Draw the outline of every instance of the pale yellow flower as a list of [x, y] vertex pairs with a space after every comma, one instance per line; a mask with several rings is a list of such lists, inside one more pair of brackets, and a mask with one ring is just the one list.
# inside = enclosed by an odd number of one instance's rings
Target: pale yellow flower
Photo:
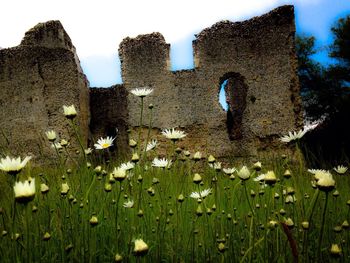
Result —
[[42, 194], [43, 192], [43, 194], [48, 192], [49, 191], [49, 187], [45, 184], [43, 182], [40, 186], [40, 190]]
[[77, 113], [74, 105], [66, 106], [65, 104], [63, 107], [65, 117], [69, 119], [74, 119], [76, 117]]
[[138, 154], [137, 153], [133, 153], [132, 158], [131, 157], [132, 162], [137, 163], [139, 160], [140, 159]]
[[35, 178], [28, 178], [30, 179], [23, 182], [15, 182], [14, 188], [15, 198], [16, 201], [22, 203], [26, 203], [34, 199], [35, 195]]
[[292, 228], [294, 225], [294, 223], [292, 219], [291, 218], [287, 218], [289, 219], [286, 219], [284, 223], [290, 228]]
[[194, 155], [193, 158], [195, 161], [199, 161], [202, 157], [202, 156], [201, 152], [197, 151]]
[[60, 143], [60, 145], [64, 147], [68, 146], [68, 144], [69, 144], [67, 140], [63, 139], [62, 139]]
[[199, 184], [202, 180], [202, 178], [200, 174], [196, 173], [193, 178], [193, 182], [197, 184]]
[[324, 174], [317, 182], [316, 184], [319, 189], [326, 192], [333, 190], [335, 187], [335, 181], [330, 173], [326, 174]]
[[61, 193], [62, 195], [66, 195], [70, 189], [69, 185], [66, 183], [62, 183], [61, 188]]
[[9, 174], [15, 175], [19, 173], [26, 165], [27, 163], [32, 157], [28, 156], [22, 161], [21, 162], [21, 157], [15, 158], [11, 158], [8, 156], [5, 158], [1, 158], [0, 163], [0, 170], [1, 170], [8, 173]]
[[46, 132], [45, 133], [46, 137], [47, 135], [48, 140], [52, 142], [56, 140], [57, 136], [55, 131], [51, 130]]
[[245, 166], [244, 166], [238, 171], [237, 172], [238, 175], [241, 180], [246, 180], [250, 178], [250, 173], [249, 169]]
[[330, 251], [331, 255], [339, 257], [337, 256], [340, 256], [342, 253], [342, 251], [338, 244], [332, 244], [331, 247]]
[[137, 146], [137, 142], [133, 139], [130, 139], [129, 141], [129, 145], [131, 148], [135, 148]]
[[277, 179], [276, 175], [275, 175], [274, 171], [268, 171], [265, 175], [264, 180], [266, 184], [270, 185], [274, 185], [276, 183]]
[[257, 170], [255, 171], [260, 171], [262, 167], [262, 165], [260, 161], [257, 162], [253, 164], [253, 169]]
[[94, 226], [98, 224], [98, 218], [96, 216], [92, 216], [89, 221], [92, 226]]
[[215, 161], [215, 157], [213, 155], [209, 155], [208, 160], [209, 163], [214, 163]]
[[125, 170], [121, 168], [114, 168], [113, 172], [112, 173], [114, 179], [118, 181], [123, 181], [126, 177], [126, 170]]
[[149, 249], [148, 245], [141, 239], [136, 239], [134, 242], [134, 249], [133, 251], [136, 256], [142, 256], [146, 254], [147, 254], [147, 253]]
[[86, 148], [88, 149], [84, 149], [85, 155], [90, 155], [91, 154], [93, 150], [90, 148]]
[[348, 168], [342, 165], [337, 165], [339, 166], [332, 168], [339, 174], [345, 174], [347, 172]]
[[215, 162], [213, 163], [209, 163], [209, 166], [217, 171], [220, 171], [221, 169], [221, 162]]

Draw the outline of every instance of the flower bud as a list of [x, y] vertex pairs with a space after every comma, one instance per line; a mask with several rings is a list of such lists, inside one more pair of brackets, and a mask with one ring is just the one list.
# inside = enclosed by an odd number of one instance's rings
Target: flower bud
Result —
[[96, 216], [92, 216], [90, 220], [89, 221], [92, 226], [96, 226], [98, 223], [98, 218]]
[[202, 180], [202, 176], [201, 178], [200, 174], [196, 173], [193, 178], [193, 182], [196, 184], [199, 184]]
[[141, 239], [136, 239], [134, 242], [135, 247], [134, 248], [133, 252], [135, 256], [142, 256], [146, 255], [149, 249], [147, 244]]

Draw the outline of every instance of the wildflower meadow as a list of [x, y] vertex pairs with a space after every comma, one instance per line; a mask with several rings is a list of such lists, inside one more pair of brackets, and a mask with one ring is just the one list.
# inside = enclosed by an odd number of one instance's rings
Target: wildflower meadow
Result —
[[[316, 167], [306, 167], [298, 146], [307, 130], [292, 132], [280, 138], [281, 145], [287, 145], [295, 154], [291, 156], [262, 156], [253, 161], [219, 160], [204, 149], [183, 149], [178, 147], [178, 142], [186, 136], [186, 132], [175, 128], [162, 130], [159, 134], [168, 140], [162, 147], [167, 153], [158, 153], [159, 143], [150, 133], [142, 136], [143, 116], [147, 108], [152, 114], [152, 107], [145, 107], [143, 99], [153, 92], [151, 88], [139, 88], [131, 92], [140, 99], [140, 129], [130, 133], [130, 159], [110, 159], [110, 150], [115, 142], [113, 137], [97, 138], [93, 148], [86, 149], [82, 142], [75, 118], [78, 113], [73, 105], [63, 107], [63, 113], [70, 125], [74, 138], [59, 138], [55, 131], [47, 131], [45, 135], [56, 157], [54, 164], [46, 167], [35, 165], [35, 159], [30, 156], [11, 156], [1, 153], [0, 170], [0, 262], [350, 262], [350, 199], [348, 162], [322, 171]], [[70, 146], [72, 141], [77, 142], [79, 149]], [[146, 128], [152, 129], [151, 122]]]

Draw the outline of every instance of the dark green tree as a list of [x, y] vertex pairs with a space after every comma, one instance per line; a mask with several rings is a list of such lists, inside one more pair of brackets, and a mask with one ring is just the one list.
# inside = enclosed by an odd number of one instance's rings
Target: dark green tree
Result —
[[325, 114], [330, 111], [329, 100], [329, 84], [327, 78], [326, 69], [319, 63], [312, 59], [312, 55], [316, 54], [318, 52], [315, 48], [315, 38], [312, 36], [296, 36], [296, 51], [298, 59], [298, 71], [299, 79], [301, 87], [301, 94], [303, 102], [303, 106], [305, 111], [308, 118], [314, 119], [318, 119]]
[[316, 53], [314, 37], [296, 37], [296, 49], [298, 57], [299, 66], [298, 70], [304, 107], [307, 116], [313, 119], [317, 119], [321, 116], [327, 115], [327, 120], [317, 129], [312, 132], [306, 134], [303, 149], [310, 166], [321, 167], [328, 169], [333, 165], [350, 162], [350, 142], [349, 131], [350, 127], [349, 123], [350, 109], [350, 15], [337, 21], [335, 25], [331, 30], [335, 39], [329, 49], [329, 56], [335, 59], [335, 63], [326, 68], [313, 60], [311, 56]]
[[330, 57], [335, 58], [337, 63], [329, 68], [329, 78], [332, 78], [335, 82], [339, 82], [336, 84], [342, 88], [343, 88], [343, 92], [348, 93], [349, 91], [350, 83], [350, 14], [347, 17], [339, 19], [335, 25], [331, 29], [334, 36], [334, 41], [330, 48]]

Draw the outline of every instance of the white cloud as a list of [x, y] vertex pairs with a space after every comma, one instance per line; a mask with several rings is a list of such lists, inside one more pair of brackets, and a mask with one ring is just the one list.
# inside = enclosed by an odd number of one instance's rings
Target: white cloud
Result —
[[40, 22], [45, 22], [49, 20], [60, 20], [75, 45], [84, 70], [93, 86], [108, 86], [117, 82], [121, 82], [119, 62], [117, 58], [118, 47], [123, 38], [154, 32], [159, 32], [163, 34], [167, 42], [172, 44], [171, 57], [173, 69], [189, 68], [193, 63], [191, 53], [191, 42], [193, 35], [221, 20], [227, 19], [233, 21], [239, 21], [268, 12], [275, 7], [285, 4], [294, 4], [305, 7], [311, 7], [329, 0], [209, 0], [179, 0], [175, 1], [159, 0], [60, 0], [3, 0], [1, 4], [0, 27], [0, 47], [4, 48], [18, 45], [23, 37], [25, 32]]
[[[89, 0], [63, 0], [59, 1], [37, 0], [30, 1], [22, 0], [9, 0], [2, 4], [2, 13], [0, 17], [0, 46], [6, 47], [18, 45], [25, 32], [39, 22], [43, 22], [54, 19], [60, 20], [70, 36], [80, 56], [84, 57], [96, 54], [107, 54], [116, 53], [119, 44], [123, 38], [128, 36], [133, 37], [139, 34], [150, 33], [156, 31], [161, 32], [165, 37], [167, 42], [175, 42], [214, 23], [222, 19], [237, 20], [261, 14], [286, 1], [276, 0], [248, 0], [244, 1], [238, 0], [195, 1], [181, 0], [176, 1], [156, 0], [147, 1], [143, 0], [120, 1], [110, 0], [93, 1]], [[307, 0], [312, 2], [318, 0]]]

